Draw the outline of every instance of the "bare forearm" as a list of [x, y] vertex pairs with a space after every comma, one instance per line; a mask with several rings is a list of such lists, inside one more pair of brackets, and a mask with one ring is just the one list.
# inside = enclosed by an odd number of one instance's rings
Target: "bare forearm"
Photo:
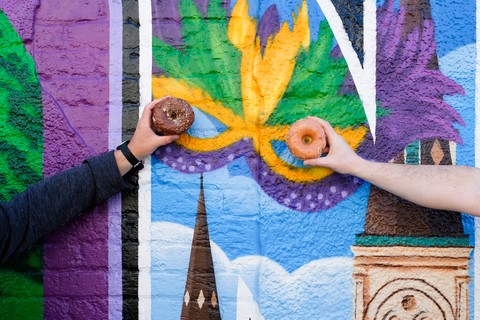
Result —
[[311, 116], [324, 128], [327, 137], [328, 145], [326, 149], [327, 156], [315, 159], [304, 161], [304, 165], [323, 166], [340, 173], [354, 175], [398, 196], [420, 205], [431, 208], [458, 211], [474, 215], [480, 216], [480, 169], [465, 166], [437, 165], [413, 165], [382, 163], [368, 161], [358, 156], [340, 135], [338, 135], [328, 122]]
[[401, 197], [417, 204], [427, 207], [464, 212], [470, 214], [480, 216], [480, 169], [464, 166], [412, 165], [371, 162], [363, 159], [358, 159], [356, 165], [352, 167], [352, 174], [372, 183], [377, 186]]

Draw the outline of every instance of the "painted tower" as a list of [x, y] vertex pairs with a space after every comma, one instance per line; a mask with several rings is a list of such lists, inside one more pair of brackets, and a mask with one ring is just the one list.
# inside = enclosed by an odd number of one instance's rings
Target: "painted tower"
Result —
[[468, 284], [470, 280], [468, 273], [469, 256], [472, 249], [469, 245], [468, 236], [464, 234], [460, 213], [433, 210], [417, 206], [381, 190], [373, 188], [368, 206], [364, 233], [356, 236], [356, 245], [351, 247], [354, 254], [353, 276], [354, 280], [354, 320], [361, 320], [385, 319], [464, 320], [468, 319]]
[[[468, 235], [464, 234], [461, 213], [435, 210], [418, 206], [372, 186], [366, 216], [364, 233], [356, 236], [356, 245], [351, 248], [354, 254], [354, 320], [384, 319], [389, 320], [399, 319], [464, 320], [468, 319], [468, 284], [470, 280], [468, 273], [469, 256], [472, 249], [469, 245]], [[449, 142], [438, 139], [414, 142], [392, 162], [422, 165], [452, 165], [451, 147]], [[430, 3], [426, 0], [401, 0], [400, 5], [404, 7], [406, 20], [402, 30], [405, 37], [412, 30], [419, 27], [425, 19], [431, 19]], [[429, 62], [429, 69], [438, 70], [438, 58], [436, 53]]]
[[221, 319], [219, 306], [214, 267], [211, 250], [210, 243], [206, 211], [203, 184], [203, 175], [201, 175], [200, 193], [198, 203], [196, 222], [194, 232], [190, 259], [183, 303], [181, 318], [183, 320], [212, 320]]
[[351, 247], [354, 254], [353, 276], [354, 280], [354, 320], [384, 319], [389, 320], [399, 319], [450, 320], [468, 320], [468, 284], [470, 280], [468, 273], [469, 256], [472, 249], [469, 245], [468, 236], [463, 233], [463, 228], [459, 213], [440, 211], [416, 206], [381, 190], [373, 191], [369, 201], [364, 233], [356, 236], [356, 245]]

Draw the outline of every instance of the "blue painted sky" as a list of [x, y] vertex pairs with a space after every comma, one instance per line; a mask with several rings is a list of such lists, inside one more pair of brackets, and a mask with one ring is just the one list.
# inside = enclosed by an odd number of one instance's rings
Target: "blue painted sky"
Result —
[[[278, 263], [288, 271], [292, 272], [308, 262], [324, 258], [339, 256], [353, 256], [349, 247], [355, 243], [355, 234], [363, 232], [365, 213], [369, 189], [367, 183], [353, 195], [332, 209], [316, 213], [305, 213], [297, 212], [282, 206], [266, 195], [251, 176], [231, 175], [227, 166], [218, 170], [204, 174], [204, 189], [210, 236], [222, 249], [230, 260], [247, 255], [262, 255]], [[152, 165], [152, 221], [161, 221], [177, 223], [194, 228], [200, 184], [199, 174], [187, 175], [171, 170], [153, 157]], [[234, 161], [240, 164], [245, 160], [241, 158]]]
[[[438, 56], [442, 57], [451, 52], [463, 46], [474, 43], [476, 39], [476, 0], [430, 0], [432, 14], [435, 24], [436, 31], [435, 36], [438, 43], [437, 52]], [[377, 7], [384, 3], [384, 0], [377, 0]], [[398, 8], [399, 0], [396, 0], [396, 4]]]
[[[430, 0], [432, 14], [436, 27], [436, 39], [439, 45], [437, 49], [439, 57], [442, 57], [456, 49], [465, 45], [474, 43], [476, 38], [475, 24], [476, 14], [476, 0]], [[297, 8], [303, 2], [300, 0], [266, 0], [264, 1], [249, 1], [250, 8], [249, 12], [251, 16], [260, 18], [270, 5], [276, 5], [280, 16], [281, 21], [287, 21], [292, 27], [292, 12], [297, 13]], [[318, 26], [320, 21], [324, 19], [324, 16], [315, 0], [307, 0], [310, 16], [311, 33], [312, 39], [316, 39], [318, 35]], [[383, 4], [385, 0], [378, 0], [377, 5]], [[232, 9], [236, 1], [231, 1]], [[399, 0], [396, 0], [398, 6]]]

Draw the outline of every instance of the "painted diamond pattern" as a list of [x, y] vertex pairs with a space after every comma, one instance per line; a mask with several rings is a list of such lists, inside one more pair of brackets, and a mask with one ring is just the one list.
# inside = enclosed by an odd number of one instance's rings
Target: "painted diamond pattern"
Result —
[[201, 309], [205, 301], [205, 296], [204, 298], [203, 290], [201, 290], [198, 298], [197, 301], [199, 305], [200, 310]]
[[215, 308], [217, 304], [218, 300], [217, 300], [215, 292], [213, 292], [211, 300], [213, 307]]
[[190, 300], [190, 296], [188, 291], [187, 290], [184, 296], [184, 301], [186, 306], [188, 306], [188, 304]]
[[436, 165], [439, 165], [445, 155], [439, 142], [437, 138], [434, 143], [430, 153]]

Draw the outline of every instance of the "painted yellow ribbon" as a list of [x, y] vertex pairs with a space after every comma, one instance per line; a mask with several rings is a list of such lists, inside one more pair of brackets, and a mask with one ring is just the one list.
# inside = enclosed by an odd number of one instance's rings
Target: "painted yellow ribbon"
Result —
[[[241, 82], [243, 106], [245, 119], [238, 115], [234, 114], [232, 110], [223, 106], [221, 102], [213, 100], [208, 93], [199, 88], [189, 86], [185, 81], [163, 76], [152, 78], [152, 89], [154, 98], [159, 98], [169, 94], [185, 100], [205, 113], [210, 115], [217, 119], [226, 126], [227, 130], [215, 137], [203, 139], [194, 137], [184, 134], [176, 142], [184, 147], [199, 152], [207, 152], [221, 149], [243, 138], [248, 138], [252, 140], [254, 149], [265, 161], [273, 171], [295, 182], [312, 182], [324, 178], [333, 172], [329, 169], [317, 167], [302, 168], [291, 165], [280, 158], [275, 152], [272, 145], [272, 141], [284, 141], [290, 126], [283, 125], [271, 126], [265, 124], [280, 100], [291, 78], [295, 65], [295, 58], [301, 46], [308, 49], [310, 41], [310, 34], [306, 1], [304, 0], [298, 12], [298, 17], [293, 16], [294, 23], [292, 32], [285, 21], [274, 39], [270, 37], [262, 55], [259, 39], [255, 38], [256, 32], [256, 20], [248, 17], [248, 5], [246, 0], [238, 0], [233, 10], [228, 29], [228, 35], [231, 42], [242, 52], [241, 73]], [[339, 134], [343, 136], [349, 145], [355, 149], [363, 139], [367, 131], [365, 127], [336, 129]]]

